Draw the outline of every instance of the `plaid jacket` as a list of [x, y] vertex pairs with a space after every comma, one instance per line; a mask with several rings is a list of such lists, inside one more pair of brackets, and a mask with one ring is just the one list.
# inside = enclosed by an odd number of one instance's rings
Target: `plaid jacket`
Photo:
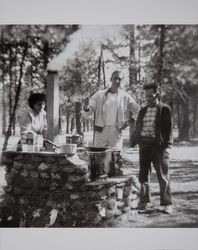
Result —
[[[156, 118], [155, 128], [156, 134], [156, 139], [155, 143], [159, 146], [166, 148], [172, 145], [173, 141], [173, 126], [171, 110], [169, 106], [161, 102], [160, 101], [157, 107]], [[143, 124], [143, 119], [147, 111], [148, 106], [144, 106], [139, 112], [136, 124], [134, 131], [132, 135], [132, 147], [140, 143], [141, 135], [141, 131]]]

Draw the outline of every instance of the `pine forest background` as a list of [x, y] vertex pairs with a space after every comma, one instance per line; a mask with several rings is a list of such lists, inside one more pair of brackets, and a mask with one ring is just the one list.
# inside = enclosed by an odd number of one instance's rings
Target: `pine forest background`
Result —
[[[113, 68], [119, 68], [124, 74], [123, 87], [132, 94], [138, 103], [142, 106], [144, 102], [142, 87], [145, 82], [156, 81], [159, 86], [162, 100], [171, 106], [174, 117], [174, 129], [178, 131], [177, 141], [188, 141], [198, 136], [198, 25], [119, 25], [119, 40], [114, 36], [103, 36], [100, 42], [96, 44], [93, 39], [86, 38], [86, 42], [77, 47], [73, 56], [64, 61], [59, 74], [60, 98], [60, 117], [65, 117], [64, 129], [60, 120], [60, 130], [70, 133], [74, 130], [79, 133], [92, 130], [92, 119], [85, 120], [81, 114], [83, 100], [91, 95], [101, 88], [107, 87], [109, 82], [108, 72]], [[78, 32], [83, 30], [83, 26], [79, 25], [0, 25], [0, 32], [0, 115], [0, 133], [8, 139], [11, 135], [19, 135], [20, 122], [27, 107], [27, 99], [32, 91], [46, 92], [47, 82], [47, 73], [48, 65], [57, 55], [70, 48], [71, 40]]]

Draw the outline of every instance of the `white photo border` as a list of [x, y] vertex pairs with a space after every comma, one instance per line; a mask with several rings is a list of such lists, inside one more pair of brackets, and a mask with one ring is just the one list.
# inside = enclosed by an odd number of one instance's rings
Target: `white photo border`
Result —
[[[57, 0], [0, 0], [0, 24], [198, 24], [198, 0], [134, 0]], [[169, 228], [158, 229], [128, 229], [124, 228], [114, 229], [40, 229], [36, 228], [32, 229], [5, 229], [0, 229], [0, 249], [3, 250], [66, 250], [111, 250], [130, 250], [134, 249], [151, 250], [193, 250], [198, 249], [198, 240], [197, 236], [198, 229], [185, 229], [177, 228], [173, 229]]]

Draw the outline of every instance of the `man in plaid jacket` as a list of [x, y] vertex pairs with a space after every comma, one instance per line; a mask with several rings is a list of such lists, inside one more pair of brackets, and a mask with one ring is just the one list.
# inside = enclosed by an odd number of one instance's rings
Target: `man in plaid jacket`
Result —
[[156, 171], [159, 184], [160, 188], [160, 205], [163, 206], [163, 211], [166, 213], [172, 213], [172, 197], [170, 189], [170, 182], [168, 166], [169, 160], [169, 150], [172, 144], [173, 139], [172, 134], [172, 117], [171, 110], [169, 106], [159, 101], [159, 94], [157, 91], [157, 85], [154, 83], [144, 85], [145, 96], [147, 105], [142, 108], [139, 112], [136, 124], [135, 129], [132, 136], [132, 147], [138, 144], [139, 146], [140, 169], [139, 176], [139, 181], [141, 185], [139, 209], [146, 209], [148, 204], [149, 204], [151, 195], [150, 190], [150, 182], [151, 164], [152, 162]]

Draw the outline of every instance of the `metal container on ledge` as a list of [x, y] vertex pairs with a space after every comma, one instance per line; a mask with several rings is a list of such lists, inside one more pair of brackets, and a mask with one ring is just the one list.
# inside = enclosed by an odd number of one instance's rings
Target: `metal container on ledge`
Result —
[[34, 150], [35, 138], [34, 133], [30, 132], [28, 132], [25, 136], [21, 141], [22, 141], [22, 151], [25, 152], [33, 152]]
[[67, 135], [66, 138], [66, 144], [68, 144], [72, 143], [72, 135]]
[[73, 136], [72, 134], [72, 142], [73, 144], [77, 144], [79, 147], [82, 143], [82, 136], [77, 133], [76, 132]]
[[26, 135], [26, 144], [31, 145], [33, 145], [35, 142], [35, 137], [33, 133], [32, 132], [28, 132]]

